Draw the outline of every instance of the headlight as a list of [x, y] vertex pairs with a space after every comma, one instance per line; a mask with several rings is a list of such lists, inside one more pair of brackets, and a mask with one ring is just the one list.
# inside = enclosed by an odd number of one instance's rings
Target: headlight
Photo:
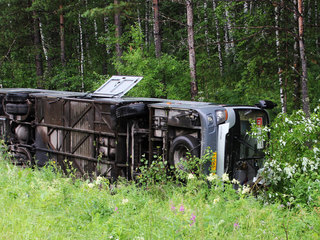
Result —
[[217, 110], [216, 113], [216, 117], [217, 125], [222, 123], [226, 121], [228, 117], [228, 115], [227, 110]]

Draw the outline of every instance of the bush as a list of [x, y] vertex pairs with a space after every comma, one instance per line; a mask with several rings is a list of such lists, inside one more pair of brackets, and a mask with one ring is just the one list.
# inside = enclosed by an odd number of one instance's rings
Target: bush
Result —
[[[299, 204], [306, 205], [313, 208], [319, 204], [318, 199], [320, 195], [320, 177], [319, 173], [320, 161], [320, 143], [319, 139], [320, 127], [320, 112], [319, 107], [311, 114], [310, 118], [306, 118], [305, 114], [301, 111], [297, 111], [291, 115], [283, 114], [279, 114], [270, 127], [266, 127], [262, 130], [264, 141], [270, 133], [271, 138], [268, 141], [266, 152], [266, 160], [262, 174], [268, 187], [265, 197], [268, 201], [280, 201], [286, 204]], [[258, 132], [256, 127], [255, 132]]]
[[115, 59], [114, 64], [117, 71], [122, 75], [127, 75], [144, 76], [143, 80], [128, 93], [130, 96], [137, 97], [159, 97], [171, 99], [183, 99], [187, 100], [190, 98], [189, 89], [190, 78], [188, 74], [188, 66], [187, 61], [179, 61], [173, 56], [163, 53], [160, 58], [156, 58], [151, 50], [143, 48], [143, 35], [139, 26], [132, 26], [131, 31], [128, 33], [131, 40], [132, 40], [127, 50], [123, 52], [123, 55], [120, 62], [118, 58]]

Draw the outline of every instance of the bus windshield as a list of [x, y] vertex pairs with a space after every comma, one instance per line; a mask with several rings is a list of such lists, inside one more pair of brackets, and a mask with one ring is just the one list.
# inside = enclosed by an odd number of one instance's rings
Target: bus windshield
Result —
[[262, 167], [262, 163], [264, 155], [263, 151], [265, 143], [255, 138], [250, 135], [251, 125], [254, 121], [258, 126], [266, 125], [268, 121], [268, 117], [266, 113], [262, 110], [252, 109], [235, 109], [236, 118], [235, 125], [230, 128], [226, 138], [225, 172], [228, 172], [234, 178], [240, 181], [241, 184], [249, 184], [257, 174], [258, 169]]

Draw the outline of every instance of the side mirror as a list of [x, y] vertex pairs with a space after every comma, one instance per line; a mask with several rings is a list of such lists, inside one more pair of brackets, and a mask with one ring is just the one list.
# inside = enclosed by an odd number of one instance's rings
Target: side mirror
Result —
[[267, 100], [260, 100], [259, 103], [258, 103], [254, 105], [262, 109], [272, 109], [277, 106], [277, 104], [271, 101]]

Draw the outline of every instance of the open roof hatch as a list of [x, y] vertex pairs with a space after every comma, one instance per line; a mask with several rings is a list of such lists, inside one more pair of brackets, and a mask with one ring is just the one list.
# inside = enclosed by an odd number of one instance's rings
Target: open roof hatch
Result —
[[111, 97], [121, 97], [124, 95], [138, 83], [143, 77], [135, 76], [112, 76], [110, 79], [94, 92], [95, 97], [96, 96]]

